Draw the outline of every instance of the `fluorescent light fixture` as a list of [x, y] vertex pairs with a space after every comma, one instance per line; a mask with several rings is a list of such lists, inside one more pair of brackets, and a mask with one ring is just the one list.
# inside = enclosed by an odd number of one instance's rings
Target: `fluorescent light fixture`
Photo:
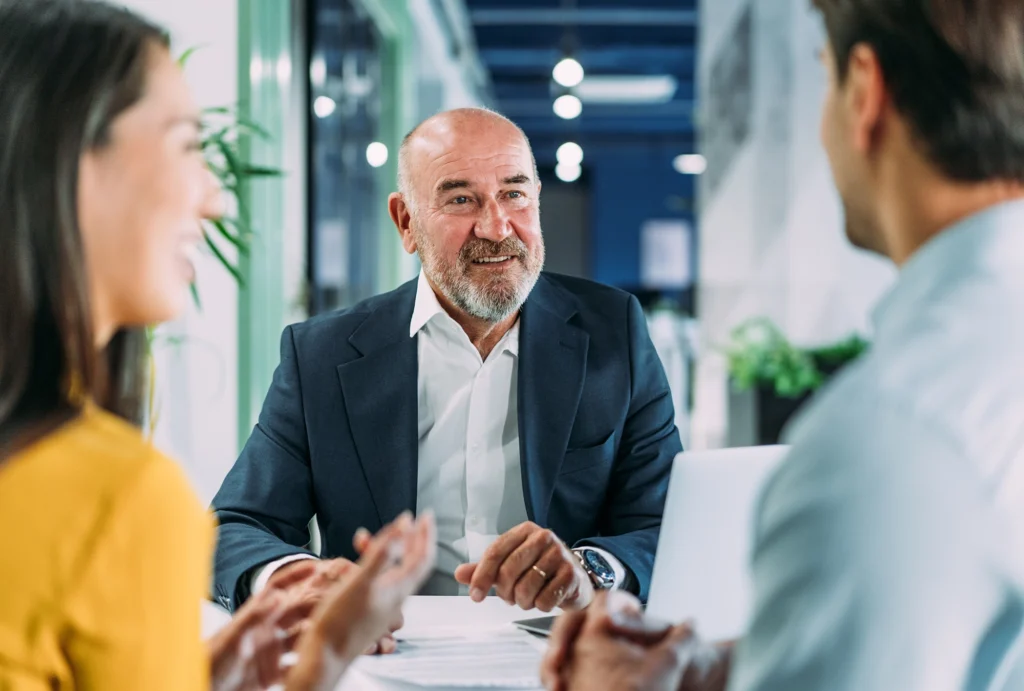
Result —
[[558, 147], [556, 154], [556, 158], [559, 163], [573, 165], [580, 165], [583, 159], [583, 151], [581, 147], [574, 142], [567, 142]]
[[588, 77], [579, 84], [575, 92], [583, 102], [590, 103], [623, 104], [640, 104], [665, 103], [672, 100], [678, 87], [677, 81], [673, 75], [657, 75], [653, 76], [610, 76]]
[[573, 119], [579, 117], [582, 111], [582, 104], [580, 100], [577, 96], [571, 94], [567, 94], [559, 97], [554, 101], [553, 108], [555, 114], [563, 119]]
[[676, 157], [673, 162], [673, 166], [676, 171], [681, 174], [692, 175], [701, 175], [707, 170], [707, 162], [705, 156], [698, 154], [684, 154]]
[[582, 173], [580, 164], [574, 164], [561, 162], [556, 165], [555, 172], [557, 177], [564, 182], [569, 183], [576, 181]]
[[315, 99], [313, 108], [316, 115], [321, 119], [326, 118], [335, 112], [337, 104], [334, 100], [327, 96], [320, 96]]
[[374, 168], [378, 168], [382, 166], [387, 162], [389, 153], [386, 145], [380, 142], [372, 142], [367, 146], [366, 153], [367, 162]]
[[582, 82], [584, 78], [584, 70], [578, 61], [570, 57], [566, 57], [559, 62], [553, 69], [552, 74], [554, 80], [563, 87], [571, 88], [576, 86]]

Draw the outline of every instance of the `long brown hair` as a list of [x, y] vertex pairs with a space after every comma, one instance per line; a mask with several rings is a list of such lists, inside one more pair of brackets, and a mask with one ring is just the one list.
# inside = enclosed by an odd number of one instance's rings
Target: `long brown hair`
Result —
[[0, 0], [0, 460], [76, 416], [87, 399], [136, 424], [141, 421], [146, 383], [146, 338], [141, 328], [120, 330], [101, 353], [97, 353], [77, 210], [78, 171], [82, 153], [107, 146], [115, 117], [139, 100], [144, 92], [149, 53], [155, 46], [169, 46], [167, 33], [127, 10], [93, 0]]

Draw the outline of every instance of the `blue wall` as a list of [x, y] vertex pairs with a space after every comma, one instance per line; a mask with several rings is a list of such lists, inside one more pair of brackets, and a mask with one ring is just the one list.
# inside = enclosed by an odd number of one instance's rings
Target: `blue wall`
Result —
[[615, 286], [630, 288], [640, 286], [640, 232], [645, 220], [682, 218], [693, 221], [694, 217], [689, 208], [695, 196], [696, 177], [678, 174], [672, 167], [673, 157], [683, 152], [666, 147], [666, 150], [613, 151], [587, 152], [586, 166], [589, 172], [591, 199], [591, 274], [596, 281]]

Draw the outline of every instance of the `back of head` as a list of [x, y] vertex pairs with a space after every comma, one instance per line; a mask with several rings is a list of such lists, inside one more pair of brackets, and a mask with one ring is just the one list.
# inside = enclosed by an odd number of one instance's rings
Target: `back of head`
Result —
[[822, 13], [841, 79], [845, 76], [851, 49], [858, 44], [869, 44], [876, 52], [895, 106], [906, 119], [923, 154], [949, 179], [964, 183], [998, 180], [1024, 182], [1024, 3], [1019, 0], [811, 0]]
[[144, 333], [121, 332], [110, 342], [103, 357], [97, 357], [77, 209], [79, 163], [83, 152], [100, 149], [108, 140], [113, 119], [142, 97], [150, 50], [168, 43], [165, 33], [125, 9], [87, 0], [0, 0], [0, 245], [4, 248], [0, 255], [0, 458], [5, 447], [21, 446], [71, 416], [87, 397], [127, 419], [138, 420], [142, 399]]

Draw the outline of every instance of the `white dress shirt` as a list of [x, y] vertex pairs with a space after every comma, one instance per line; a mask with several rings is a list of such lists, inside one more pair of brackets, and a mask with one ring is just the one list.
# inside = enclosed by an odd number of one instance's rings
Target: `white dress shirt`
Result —
[[[498, 536], [528, 520], [520, 459], [517, 394], [518, 388], [519, 321], [514, 324], [484, 360], [458, 323], [445, 312], [421, 271], [410, 328], [410, 337], [418, 337], [418, 459], [417, 512], [433, 509], [437, 522], [438, 556], [435, 571], [421, 593], [431, 595], [466, 595], [469, 589], [456, 583], [453, 574], [459, 564], [477, 562]], [[289, 562], [312, 557], [301, 554], [287, 556], [254, 571], [251, 588], [254, 593], [262, 589], [274, 571]], [[615, 572], [615, 587], [623, 586], [626, 572], [622, 564], [607, 551], [591, 548], [600, 553]]]
[[417, 510], [433, 509], [437, 520], [438, 551], [437, 568], [423, 592], [436, 595], [466, 594], [469, 590], [455, 582], [452, 576], [457, 565], [478, 561], [488, 546], [503, 533], [527, 520], [520, 461], [517, 398], [519, 321], [514, 324], [484, 360], [461, 327], [443, 309], [421, 271], [410, 329], [410, 338], [419, 334], [418, 415], [419, 448]]
[[764, 492], [758, 514], [753, 561], [756, 612], [749, 632], [738, 648], [730, 680], [731, 691], [975, 691], [1017, 688], [1024, 679], [1019, 653], [1024, 615], [1024, 202], [992, 208], [941, 233], [906, 262], [895, 287], [875, 312], [875, 339], [868, 354], [823, 392], [787, 435], [794, 448]]

